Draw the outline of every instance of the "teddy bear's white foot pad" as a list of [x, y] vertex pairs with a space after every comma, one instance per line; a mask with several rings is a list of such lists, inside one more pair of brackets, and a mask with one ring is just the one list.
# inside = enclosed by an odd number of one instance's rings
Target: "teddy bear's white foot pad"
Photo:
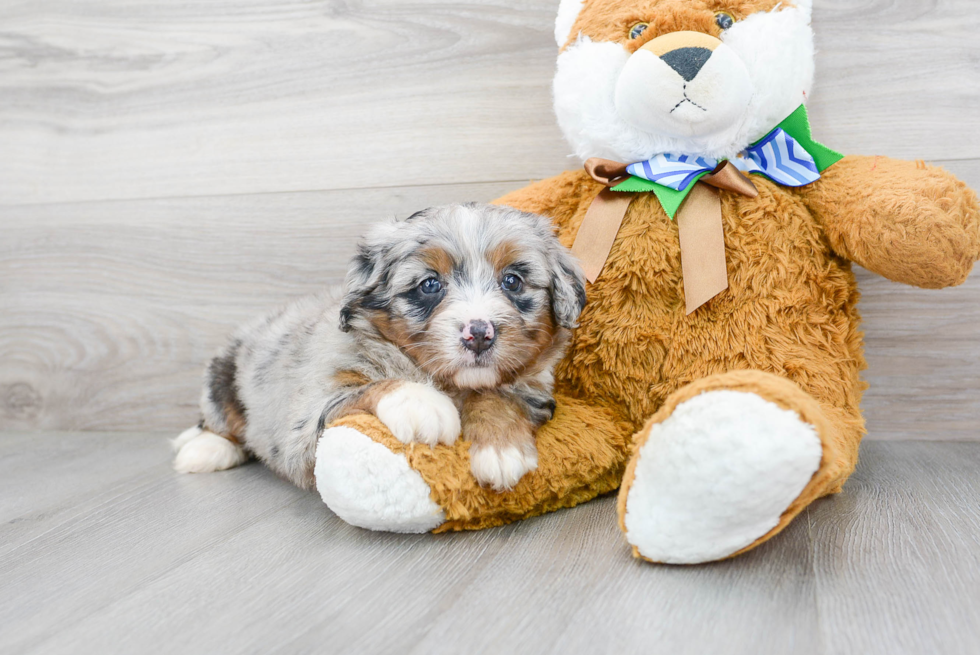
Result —
[[633, 482], [628, 492], [624, 520], [627, 541], [645, 558], [661, 563], [692, 564], [722, 559], [746, 547], [775, 527], [784, 511], [799, 496], [821, 464], [822, 444], [813, 426], [801, 420], [800, 416], [752, 393], [723, 390], [707, 392], [679, 404], [666, 420], [652, 427], [648, 439], [639, 452]]
[[324, 431], [317, 446], [315, 469], [316, 486], [323, 500], [333, 512], [350, 525], [373, 530], [403, 533], [424, 533], [436, 528], [445, 521], [444, 511], [430, 498], [430, 489], [419, 473], [411, 468], [404, 456], [395, 453], [352, 427], [338, 426]]

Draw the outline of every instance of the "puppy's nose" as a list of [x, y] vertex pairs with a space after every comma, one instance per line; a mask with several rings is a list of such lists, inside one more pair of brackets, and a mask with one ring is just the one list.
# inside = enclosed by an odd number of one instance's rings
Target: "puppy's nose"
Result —
[[465, 348], [478, 354], [490, 348], [493, 344], [495, 340], [495, 331], [492, 324], [483, 320], [476, 320], [468, 323], [464, 328], [462, 332], [462, 341]]
[[711, 57], [713, 53], [711, 50], [701, 47], [683, 47], [661, 55], [661, 60], [663, 61], [680, 75], [685, 81], [689, 82], [693, 80]]

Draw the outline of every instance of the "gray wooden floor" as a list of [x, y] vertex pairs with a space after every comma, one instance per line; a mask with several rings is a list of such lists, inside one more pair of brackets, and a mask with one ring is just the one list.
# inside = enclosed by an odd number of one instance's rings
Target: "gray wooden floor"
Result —
[[[901, 287], [859, 270], [871, 386], [863, 404], [870, 428], [860, 468], [841, 496], [816, 504], [779, 538], [738, 560], [695, 568], [653, 567], [632, 561], [615, 527], [613, 498], [503, 528], [472, 534], [410, 537], [366, 533], [343, 524], [313, 496], [288, 487], [256, 464], [214, 476], [180, 477], [171, 472], [164, 438], [193, 423], [202, 365], [236, 324], [285, 300], [339, 281], [357, 237], [371, 221], [448, 201], [485, 200], [574, 166], [550, 108], [555, 0], [211, 0], [201, 4], [152, 0], [13, 0], [0, 3], [0, 652], [5, 653], [511, 653], [980, 653], [980, 274], [960, 288], [937, 293]], [[843, 152], [930, 160], [980, 189], [980, 48], [975, 0], [815, 0], [818, 82], [810, 107], [816, 138]]]
[[371, 533], [345, 525], [313, 495], [283, 484], [258, 463], [211, 476], [176, 476], [169, 470], [165, 440], [147, 433], [9, 434], [0, 439], [0, 652], [8, 653], [621, 653], [968, 654], [980, 649], [980, 443], [867, 442], [860, 467], [842, 496], [818, 502], [777, 539], [734, 561], [695, 567], [657, 567], [632, 560], [615, 524], [614, 497], [498, 529], [466, 534], [402, 536]]

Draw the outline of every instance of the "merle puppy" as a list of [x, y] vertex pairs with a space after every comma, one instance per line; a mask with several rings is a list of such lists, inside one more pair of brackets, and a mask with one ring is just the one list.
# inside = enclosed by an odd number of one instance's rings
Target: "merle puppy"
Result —
[[585, 302], [584, 279], [578, 264], [558, 241], [549, 219], [503, 207], [469, 204], [429, 208], [404, 220], [379, 223], [367, 234], [349, 268], [344, 289], [302, 299], [240, 329], [207, 369], [201, 403], [202, 422], [175, 440], [177, 471], [208, 472], [235, 467], [253, 454], [286, 479], [303, 488], [312, 488], [316, 445], [323, 427], [355, 411], [375, 414], [403, 443], [450, 444], [461, 436], [471, 442], [471, 470], [478, 481], [499, 491], [511, 489], [524, 474], [536, 468], [535, 430], [553, 414], [553, 371]]

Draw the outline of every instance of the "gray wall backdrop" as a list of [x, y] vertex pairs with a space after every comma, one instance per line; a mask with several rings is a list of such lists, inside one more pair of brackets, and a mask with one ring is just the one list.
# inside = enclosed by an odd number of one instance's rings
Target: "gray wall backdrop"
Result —
[[[119, 0], [17, 0], [0, 4], [0, 430], [179, 430], [195, 421], [200, 371], [234, 325], [287, 299], [339, 280], [355, 239], [370, 221], [450, 200], [484, 200], [576, 165], [556, 128], [550, 105], [550, 82], [556, 51], [551, 34], [557, 0], [282, 2], [223, 0], [205, 3]], [[975, 0], [815, 0], [819, 80], [810, 106], [817, 138], [840, 151], [935, 161], [980, 188], [980, 59]], [[961, 288], [933, 293], [896, 285], [859, 270], [870, 368], [865, 406], [871, 439], [980, 439], [980, 282], [977, 275]]]

